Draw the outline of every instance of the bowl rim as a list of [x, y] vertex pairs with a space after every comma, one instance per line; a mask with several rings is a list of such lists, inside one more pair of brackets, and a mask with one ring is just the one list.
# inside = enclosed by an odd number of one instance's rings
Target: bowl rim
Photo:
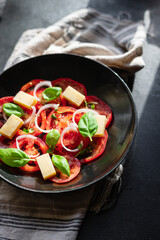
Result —
[[23, 190], [36, 193], [49, 194], [66, 193], [75, 191], [83, 189], [93, 185], [94, 184], [100, 181], [106, 177], [118, 167], [126, 158], [134, 142], [137, 130], [138, 122], [138, 118], [137, 111], [134, 99], [132, 94], [129, 88], [123, 79], [112, 69], [108, 66], [102, 63], [92, 59], [87, 58], [83, 56], [75, 54], [61, 53], [56, 53], [54, 54], [47, 54], [29, 58], [17, 63], [10, 67], [6, 69], [1, 73], [0, 72], [0, 77], [4, 75], [8, 70], [11, 70], [15, 68], [19, 65], [24, 64], [24, 62], [31, 61], [36, 61], [36, 59], [51, 57], [55, 56], [62, 56], [75, 57], [84, 59], [88, 61], [92, 61], [96, 63], [101, 65], [111, 71], [119, 80], [125, 88], [132, 104], [132, 107], [134, 115], [134, 124], [131, 141], [130, 142], [127, 147], [123, 155], [117, 163], [105, 174], [97, 179], [93, 180], [93, 181], [81, 186], [75, 187], [70, 189], [54, 190], [36, 190], [31, 188], [25, 187], [11, 181], [0, 174], [0, 178], [11, 185], [20, 189]]

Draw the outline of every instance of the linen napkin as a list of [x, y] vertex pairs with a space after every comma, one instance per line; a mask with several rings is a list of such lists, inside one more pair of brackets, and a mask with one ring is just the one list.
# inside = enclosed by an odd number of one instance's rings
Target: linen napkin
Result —
[[134, 73], [144, 67], [144, 63], [142, 55], [142, 49], [146, 36], [145, 26], [142, 21], [136, 22], [127, 19], [119, 20], [121, 19], [116, 19], [109, 15], [100, 13], [93, 9], [83, 9], [73, 13], [54, 24], [44, 29], [36, 29], [25, 31], [15, 47], [12, 55], [6, 65], [6, 68], [18, 62], [28, 58], [45, 54], [58, 53], [71, 53], [81, 55], [101, 62], [111, 67], [123, 69]]
[[[144, 66], [144, 62], [142, 56], [142, 48], [146, 35], [145, 28], [142, 21], [136, 23], [129, 20], [125, 20], [116, 19], [109, 15], [100, 13], [93, 9], [82, 9], [66, 17], [45, 29], [35, 29], [24, 32], [15, 47], [12, 54], [7, 63], [5, 69], [21, 61], [32, 57], [50, 53], [72, 53], [81, 55], [101, 62], [111, 67], [114, 67], [132, 72], [136, 72]], [[103, 209], [109, 208], [115, 201], [111, 195], [116, 185], [116, 192], [119, 193], [121, 182], [121, 175], [123, 171], [123, 167], [121, 164], [112, 174], [98, 183], [87, 188], [69, 193], [53, 195], [49, 194], [37, 194], [21, 190], [10, 185], [1, 180], [0, 183], [0, 239], [33, 240], [39, 240], [43, 239], [48, 240], [54, 239], [59, 240], [75, 240], [82, 222], [88, 209], [90, 209], [96, 213]]]

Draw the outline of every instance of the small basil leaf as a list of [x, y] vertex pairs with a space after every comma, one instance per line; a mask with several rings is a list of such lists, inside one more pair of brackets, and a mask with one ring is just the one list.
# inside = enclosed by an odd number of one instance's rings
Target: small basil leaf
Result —
[[89, 147], [83, 149], [79, 151], [75, 157], [78, 157], [78, 159], [82, 159], [87, 157], [91, 155], [92, 151], [92, 147], [90, 144]]
[[43, 92], [42, 95], [43, 99], [50, 101], [55, 99], [60, 96], [60, 95], [62, 91], [63, 90], [59, 87], [48, 87], [50, 88], [46, 88]]
[[70, 176], [70, 167], [68, 162], [67, 159], [62, 156], [58, 155], [54, 155], [53, 153], [52, 159], [53, 163], [60, 171], [68, 176]]
[[27, 164], [30, 160], [29, 156], [24, 152], [18, 149], [12, 148], [9, 148], [5, 149], [0, 149], [0, 159], [7, 165], [13, 167], [21, 167]]
[[57, 119], [57, 118], [53, 113], [51, 116], [52, 119]]
[[56, 145], [60, 137], [60, 134], [58, 130], [54, 129], [52, 130], [47, 134], [46, 139], [46, 144], [51, 148], [55, 148]]
[[91, 109], [95, 109], [95, 105], [93, 103], [91, 106]]
[[48, 150], [46, 152], [50, 154], [53, 154], [54, 148], [50, 148], [52, 147], [48, 148]]
[[80, 133], [81, 133], [81, 135], [85, 137], [89, 137], [92, 142], [92, 137], [96, 132], [98, 128], [98, 125], [93, 113], [92, 112], [88, 112], [84, 114], [81, 118], [78, 124], [78, 128]]
[[23, 131], [28, 134], [29, 133], [33, 133], [34, 131], [34, 129], [32, 128], [27, 128], [29, 129], [23, 128]]
[[3, 104], [3, 110], [7, 116], [11, 116], [13, 114], [19, 117], [23, 116], [24, 114], [23, 109], [17, 105], [13, 103], [7, 103]]
[[84, 146], [80, 143], [77, 148], [80, 150], [82, 150], [80, 149]]

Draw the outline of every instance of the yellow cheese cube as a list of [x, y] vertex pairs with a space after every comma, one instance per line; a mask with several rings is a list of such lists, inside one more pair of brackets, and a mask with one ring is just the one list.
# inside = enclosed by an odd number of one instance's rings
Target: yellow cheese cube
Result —
[[17, 131], [23, 124], [24, 123], [22, 119], [13, 114], [8, 118], [8, 119], [5, 124], [1, 127], [0, 132], [2, 135], [10, 139], [12, 139], [14, 135], [15, 135]]
[[36, 158], [37, 160], [37, 162], [41, 172], [44, 179], [45, 180], [57, 174], [56, 173], [56, 172], [51, 159], [48, 153], [47, 153], [45, 154], [44, 154]]
[[19, 91], [16, 95], [13, 100], [16, 104], [20, 105], [29, 109], [31, 108], [31, 106], [35, 105], [37, 102], [36, 98], [31, 95], [26, 93], [22, 91]]
[[77, 105], [75, 106], [80, 106], [85, 99], [85, 96], [70, 86], [68, 86], [63, 93], [63, 97], [67, 100], [73, 104]]
[[95, 116], [98, 126], [97, 132], [94, 134], [94, 137], [102, 137], [104, 134], [106, 123], [107, 120], [105, 115], [95, 115]]

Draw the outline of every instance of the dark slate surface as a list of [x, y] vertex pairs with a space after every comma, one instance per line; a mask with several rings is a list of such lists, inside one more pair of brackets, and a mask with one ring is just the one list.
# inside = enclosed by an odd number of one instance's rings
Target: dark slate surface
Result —
[[115, 206], [108, 211], [97, 215], [92, 213], [88, 213], [81, 228], [78, 236], [78, 240], [86, 240], [90, 239], [95, 240], [133, 240], [137, 239], [146, 240], [155, 240], [160, 239], [159, 227], [160, 225], [160, 163], [160, 126], [159, 122], [160, 116], [160, 65], [160, 51], [159, 47], [160, 43], [160, 30], [159, 26], [160, 18], [160, 5], [159, 0], [151, 1], [140, 0], [130, 1], [126, 0], [122, 1], [118, 0], [83, 0], [79, 1], [71, 0], [44, 0], [8, 0], [0, 25], [0, 71], [2, 71], [5, 63], [9, 56], [16, 42], [24, 30], [31, 28], [45, 27], [53, 23], [72, 12], [81, 8], [89, 7], [93, 7], [103, 12], [109, 13], [116, 17], [120, 10], [129, 12], [134, 20], [138, 20], [143, 19], [144, 11], [149, 9], [151, 17], [151, 24], [147, 41], [144, 46], [144, 57], [146, 65], [145, 68], [136, 74], [133, 89], [133, 94], [137, 108], [139, 123], [138, 130], [134, 146], [126, 164], [123, 179], [122, 191]]

